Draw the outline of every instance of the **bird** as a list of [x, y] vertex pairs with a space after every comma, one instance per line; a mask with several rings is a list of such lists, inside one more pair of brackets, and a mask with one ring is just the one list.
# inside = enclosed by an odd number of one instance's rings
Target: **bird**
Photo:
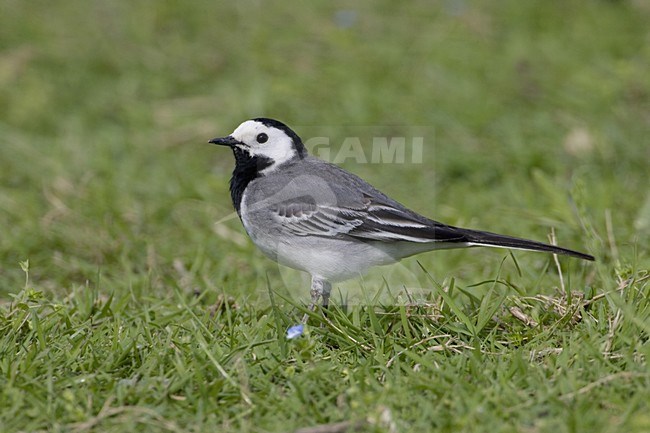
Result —
[[[591, 255], [558, 246], [511, 236], [447, 225], [418, 214], [380, 191], [356, 175], [336, 165], [310, 155], [298, 134], [285, 124], [275, 119], [261, 117], [244, 121], [230, 135], [211, 139], [208, 143], [229, 147], [234, 154], [235, 164], [229, 184], [230, 193], [234, 208], [252, 242], [267, 256], [278, 263], [311, 274], [309, 310], [313, 311], [320, 300], [324, 309], [328, 307], [332, 284], [362, 275], [372, 267], [391, 264], [409, 256], [434, 250], [473, 247], [492, 247], [536, 251], [570, 256], [589, 261], [595, 260]], [[309, 318], [305, 313], [303, 323]]]

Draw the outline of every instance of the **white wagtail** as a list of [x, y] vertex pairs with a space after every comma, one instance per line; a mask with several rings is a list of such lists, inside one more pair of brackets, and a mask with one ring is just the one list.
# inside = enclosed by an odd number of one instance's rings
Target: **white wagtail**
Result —
[[593, 261], [593, 256], [553, 245], [487, 232], [460, 228], [440, 223], [422, 216], [390, 198], [357, 176], [337, 166], [309, 155], [300, 137], [286, 125], [276, 120], [265, 118], [258, 118], [242, 122], [230, 136], [211, 139], [209, 143], [227, 146], [233, 150], [236, 163], [230, 182], [231, 199], [245, 229], [252, 240], [268, 257], [284, 265], [307, 272], [311, 275], [311, 310], [322, 296], [323, 307], [327, 306], [331, 289], [331, 283], [359, 276], [373, 266], [391, 264], [412, 255], [432, 250], [481, 246], [540, 251], [571, 256]]

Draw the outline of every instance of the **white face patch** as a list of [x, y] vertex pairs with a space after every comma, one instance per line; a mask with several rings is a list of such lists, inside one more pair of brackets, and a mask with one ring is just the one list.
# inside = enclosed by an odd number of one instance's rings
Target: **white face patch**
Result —
[[242, 143], [236, 146], [253, 156], [262, 156], [270, 159], [274, 162], [270, 166], [261, 171], [261, 173], [267, 173], [274, 170], [278, 166], [294, 158], [297, 154], [293, 141], [284, 131], [276, 128], [267, 126], [260, 122], [248, 120], [237, 127], [231, 136]]

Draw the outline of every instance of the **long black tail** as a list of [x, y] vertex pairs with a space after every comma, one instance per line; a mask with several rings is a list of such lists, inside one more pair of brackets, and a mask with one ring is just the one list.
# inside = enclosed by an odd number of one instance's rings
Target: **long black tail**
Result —
[[487, 232], [465, 229], [460, 229], [466, 237], [468, 244], [472, 246], [486, 246], [538, 251], [571, 256], [586, 260], [593, 261], [596, 259], [591, 255], [560, 247], [543, 243], [514, 237]]

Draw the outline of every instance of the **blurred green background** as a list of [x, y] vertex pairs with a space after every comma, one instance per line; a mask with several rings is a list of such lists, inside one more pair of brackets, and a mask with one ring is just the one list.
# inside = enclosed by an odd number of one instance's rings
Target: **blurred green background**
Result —
[[[571, 261], [570, 270], [584, 269], [575, 279], [577, 288], [611, 289], [616, 276], [649, 269], [650, 209], [650, 3], [642, 1], [481, 2], [477, 1], [349, 2], [73, 1], [63, 2], [4, 0], [0, 9], [0, 301], [6, 305], [26, 284], [20, 261], [30, 260], [30, 283], [55, 300], [90, 286], [104, 295], [132, 292], [150, 309], [152, 299], [174, 299], [174, 290], [228, 295], [238, 302], [268, 302], [266, 277], [275, 288], [282, 283], [277, 266], [255, 251], [236, 218], [217, 226], [213, 223], [232, 212], [227, 183], [234, 163], [228, 151], [205, 144], [210, 138], [229, 134], [242, 120], [261, 116], [281, 119], [305, 137], [325, 135], [337, 143], [357, 133], [365, 144], [376, 129], [411, 138], [414, 130], [426, 131], [422, 164], [342, 164], [391, 196], [426, 215], [447, 223], [545, 240], [553, 227], [560, 245], [596, 254], [599, 261], [592, 269]], [[451, 251], [420, 256], [418, 260], [439, 280], [454, 276], [464, 286], [493, 278], [504, 252]], [[523, 273], [517, 286], [552, 291], [558, 276], [545, 271], [546, 255], [516, 254]], [[502, 275], [518, 275], [517, 267], [508, 261]], [[405, 265], [419, 273], [414, 259]]]
[[[429, 126], [423, 165], [345, 165], [394, 197], [421, 212], [445, 221], [542, 239], [555, 225], [561, 244], [602, 254], [603, 243], [586, 243], [566, 197], [578, 193], [581, 207], [600, 235], [605, 236], [605, 212], [610, 209], [613, 234], [625, 253], [645, 257], [650, 221], [648, 181], [650, 105], [648, 22], [650, 10], [646, 2], [610, 1], [541, 3], [448, 1], [437, 3], [362, 2], [352, 6], [337, 2], [315, 2], [309, 5], [251, 2], [40, 2], [6, 1], [0, 19], [0, 225], [1, 292], [12, 292], [23, 277], [17, 262], [30, 259], [33, 278], [55, 290], [94, 279], [100, 270], [104, 277], [121, 279], [127, 269], [137, 277], [152, 271], [163, 274], [175, 258], [190, 263], [200, 252], [213, 279], [235, 264], [245, 268], [253, 247], [210, 235], [213, 221], [231, 211], [226, 183], [233, 163], [226, 151], [204, 144], [212, 136], [226, 135], [247, 117], [266, 116], [281, 119], [298, 130], [326, 125], [317, 131], [334, 138], [355, 133], [355, 125], [391, 126], [395, 135], [410, 136], [412, 126]], [[242, 260], [225, 257], [234, 248], [246, 251]], [[241, 234], [237, 220], [228, 227]]]

